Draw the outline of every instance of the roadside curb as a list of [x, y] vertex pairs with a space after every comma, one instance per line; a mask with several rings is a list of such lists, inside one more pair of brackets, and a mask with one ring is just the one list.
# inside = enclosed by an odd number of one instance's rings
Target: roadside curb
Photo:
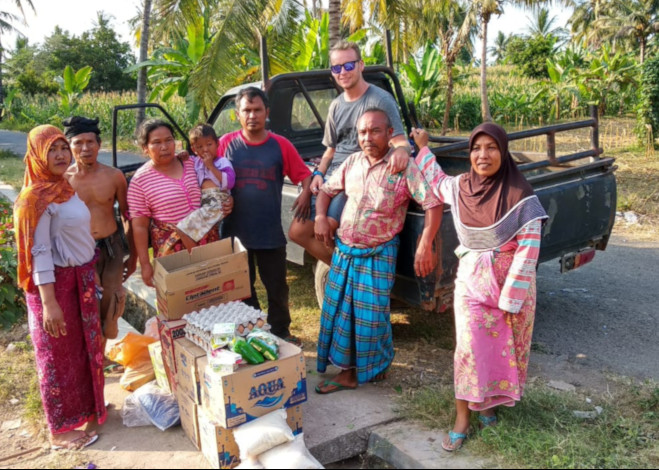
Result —
[[368, 443], [368, 455], [377, 457], [397, 469], [452, 469], [493, 468], [497, 467], [491, 462], [473, 455], [468, 451], [468, 440], [464, 448], [452, 453], [443, 450], [441, 444], [446, 435], [444, 431], [430, 430], [406, 420], [373, 428]]

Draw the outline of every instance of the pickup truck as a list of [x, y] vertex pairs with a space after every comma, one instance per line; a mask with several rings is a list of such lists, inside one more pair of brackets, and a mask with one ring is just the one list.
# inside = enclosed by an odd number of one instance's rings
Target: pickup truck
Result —
[[[510, 133], [511, 147], [516, 140], [545, 135], [547, 140], [547, 153], [512, 152], [517, 164], [534, 189], [549, 216], [543, 230], [540, 263], [558, 259], [562, 273], [574, 269], [592, 260], [596, 250], [605, 250], [615, 220], [616, 188], [614, 158], [604, 158], [598, 144], [598, 120], [595, 112], [590, 119]], [[240, 128], [233, 99], [239, 89], [246, 86], [258, 86], [267, 93], [271, 107], [269, 129], [288, 138], [312, 169], [319, 161], [324, 149], [321, 143], [325, 121], [330, 103], [341, 91], [334, 81], [329, 70], [319, 70], [283, 74], [231, 89], [221, 98], [208, 120], [220, 135]], [[419, 206], [411, 202], [401, 237], [397, 266], [397, 276], [391, 297], [427, 310], [444, 311], [451, 302], [457, 259], [453, 252], [458, 243], [449, 208], [445, 209], [442, 225], [434, 242], [440, 259], [435, 273], [421, 280], [414, 275], [413, 262], [417, 239], [422, 232], [424, 215]], [[468, 171], [470, 166], [466, 138], [431, 136], [431, 149], [446, 173], [456, 175]], [[392, 93], [399, 105], [403, 123], [409, 132], [415, 119], [413, 107], [405, 102], [401, 86], [392, 67], [387, 66], [365, 67], [364, 77], [370, 83]], [[591, 138], [587, 150], [556, 157], [556, 133], [590, 127]], [[288, 180], [283, 188], [282, 221], [283, 229], [286, 234], [293, 218], [290, 208], [300, 189]], [[321, 304], [328, 268], [324, 263], [318, 262], [314, 270], [316, 295]], [[287, 246], [288, 261], [300, 264], [314, 260], [297, 244], [289, 242]], [[126, 172], [136, 169], [134, 165], [119, 166], [115, 154], [114, 163]], [[134, 108], [130, 105], [117, 108]]]

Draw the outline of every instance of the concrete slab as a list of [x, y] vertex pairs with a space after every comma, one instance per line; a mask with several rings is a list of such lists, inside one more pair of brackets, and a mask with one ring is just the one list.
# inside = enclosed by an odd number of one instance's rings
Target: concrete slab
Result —
[[441, 444], [447, 433], [443, 431], [431, 430], [407, 421], [401, 421], [383, 426], [379, 426], [373, 429], [369, 439], [368, 454], [378, 457], [394, 467], [400, 469], [458, 469], [481, 468], [493, 468], [493, 464], [482, 458], [471, 454], [468, 449], [468, 444], [457, 452], [450, 453], [443, 450]]
[[369, 436], [373, 428], [400, 419], [394, 411], [394, 392], [386, 386], [386, 382], [382, 384], [366, 384], [355, 390], [347, 390], [325, 395], [317, 394], [313, 389], [323, 380], [332, 377], [340, 371], [334, 368], [329, 368], [327, 374], [320, 375], [315, 372], [315, 359], [307, 357], [307, 378], [308, 400], [303, 406], [305, 442], [312, 453], [322, 464], [332, 463], [362, 454], [367, 450]]

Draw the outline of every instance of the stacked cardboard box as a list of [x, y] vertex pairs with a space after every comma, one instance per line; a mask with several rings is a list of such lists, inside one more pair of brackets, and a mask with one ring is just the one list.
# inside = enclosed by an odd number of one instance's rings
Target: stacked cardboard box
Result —
[[190, 254], [185, 250], [155, 260], [154, 279], [159, 313], [167, 320], [176, 320], [182, 318], [184, 314], [229, 301], [245, 299], [250, 296], [249, 271], [247, 260], [247, 252], [238, 239], [226, 239], [194, 248]]
[[237, 239], [233, 241], [227, 239], [193, 249], [190, 254], [186, 251], [156, 259], [154, 275], [159, 313], [158, 324], [162, 350], [162, 366], [171, 390], [175, 393], [179, 404], [181, 423], [185, 433], [196, 447], [201, 450], [214, 468], [232, 468], [239, 463], [238, 450], [233, 437], [233, 428], [282, 407], [287, 409], [289, 425], [296, 434], [302, 432], [302, 413], [300, 404], [307, 400], [305, 363], [302, 350], [281, 340], [279, 359], [258, 365], [245, 366], [232, 373], [217, 374], [206, 367], [208, 362], [205, 351], [184, 337], [185, 320], [181, 319], [184, 314], [229, 301], [247, 298], [250, 294], [249, 273], [246, 250]]
[[215, 373], [207, 365], [207, 358], [203, 350], [188, 340], [177, 342], [177, 389], [183, 429], [192, 442], [201, 450], [214, 468], [231, 468], [239, 463], [238, 449], [233, 438], [233, 428], [283, 407], [287, 409], [289, 425], [295, 434], [302, 432], [302, 418], [301, 403], [307, 400], [305, 362], [301, 349], [281, 340], [279, 359], [261, 364], [244, 366], [234, 372]]

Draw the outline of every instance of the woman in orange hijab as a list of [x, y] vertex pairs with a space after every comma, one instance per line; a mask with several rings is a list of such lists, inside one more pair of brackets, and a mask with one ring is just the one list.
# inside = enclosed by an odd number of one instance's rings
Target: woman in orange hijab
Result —
[[79, 448], [92, 444], [99, 436], [77, 429], [96, 419], [100, 425], [107, 419], [103, 395], [104, 385], [102, 339], [94, 276], [95, 243], [90, 230], [90, 213], [63, 176], [70, 164], [72, 156], [65, 136], [58, 128], [48, 125], [41, 125], [29, 132], [24, 185], [15, 203], [14, 214], [18, 252], [18, 282], [25, 292], [30, 333], [34, 348], [42, 399], [53, 448]]

